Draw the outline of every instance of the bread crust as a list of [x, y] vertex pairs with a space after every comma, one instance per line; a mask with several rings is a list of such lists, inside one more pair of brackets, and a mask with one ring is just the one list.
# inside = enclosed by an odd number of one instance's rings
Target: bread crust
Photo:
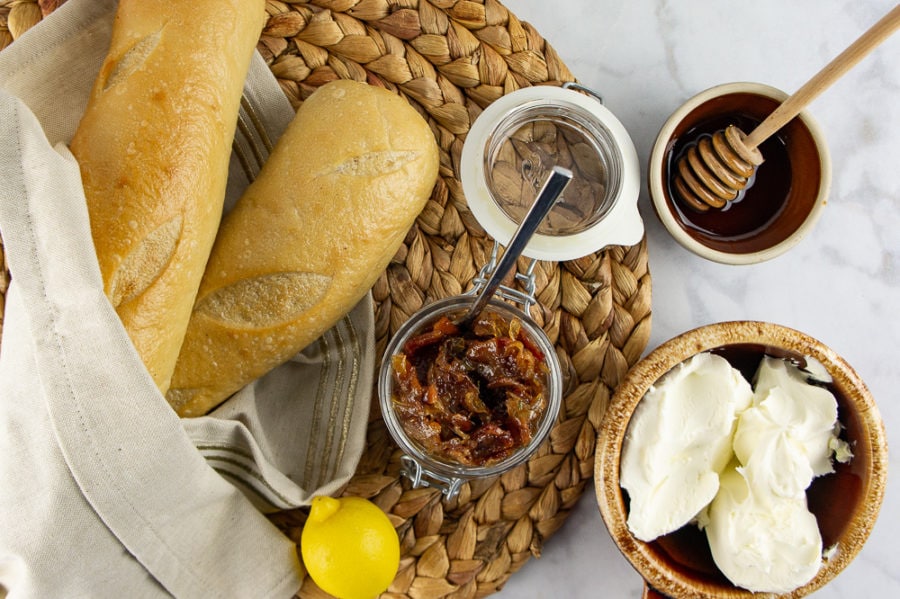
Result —
[[229, 159], [243, 85], [265, 17], [264, 0], [200, 0], [187, 3], [164, 0], [121, 0], [115, 17], [110, 48], [93, 87], [88, 104], [70, 146], [80, 166], [93, 237], [105, 289], [133, 343], [160, 391], [167, 392], [197, 290], [222, 214]]
[[302, 105], [257, 178], [225, 218], [208, 263], [167, 398], [181, 416], [194, 416], [206, 413], [237, 390], [288, 359], [324, 333], [364, 297], [386, 267], [429, 198], [437, 177], [439, 160], [436, 140], [426, 121], [402, 97], [382, 89], [352, 81], [334, 81], [318, 89]]

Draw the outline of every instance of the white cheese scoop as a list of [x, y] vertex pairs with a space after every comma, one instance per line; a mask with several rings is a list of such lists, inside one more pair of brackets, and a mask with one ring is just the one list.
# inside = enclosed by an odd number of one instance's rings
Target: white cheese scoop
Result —
[[766, 489], [753, 489], [739, 468], [732, 467], [722, 474], [718, 493], [708, 509], [707, 539], [716, 565], [733, 584], [754, 592], [786, 593], [804, 585], [816, 575], [822, 562], [822, 541], [815, 516], [808, 510], [805, 494], [798, 497], [782, 497], [768, 493]]
[[796, 367], [780, 359], [765, 357], [757, 370], [752, 404], [740, 417], [734, 440], [734, 450], [751, 485], [782, 497], [802, 497], [814, 478], [832, 472], [832, 455], [836, 453], [839, 461], [847, 461], [852, 455], [845, 443], [838, 438], [839, 429], [836, 398], [827, 389], [809, 383], [806, 375]]
[[620, 484], [628, 492], [630, 499], [628, 526], [637, 539], [649, 541], [676, 530], [691, 521], [715, 496], [719, 487], [719, 474], [733, 457], [732, 442], [737, 415], [750, 404], [752, 393], [749, 383], [720, 355], [701, 353], [678, 365], [659, 380], [640, 401], [632, 417], [623, 445], [620, 472]]

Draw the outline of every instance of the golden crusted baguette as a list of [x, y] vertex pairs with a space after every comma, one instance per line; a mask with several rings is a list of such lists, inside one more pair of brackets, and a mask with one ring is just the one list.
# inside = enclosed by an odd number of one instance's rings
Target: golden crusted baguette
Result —
[[243, 84], [265, 17], [264, 0], [121, 0], [116, 13], [110, 48], [93, 88], [86, 110], [70, 145], [80, 165], [94, 242], [107, 294], [157, 386], [166, 393], [203, 272], [221, 218], [229, 160]]
[[352, 81], [334, 81], [317, 90], [302, 105], [257, 178], [224, 219], [204, 275], [167, 399], [181, 416], [203, 415], [243, 386], [281, 364], [325, 332], [364, 297], [398, 249], [417, 215], [422, 211], [436, 180], [439, 160], [436, 141], [427, 123], [404, 99], [388, 91]]

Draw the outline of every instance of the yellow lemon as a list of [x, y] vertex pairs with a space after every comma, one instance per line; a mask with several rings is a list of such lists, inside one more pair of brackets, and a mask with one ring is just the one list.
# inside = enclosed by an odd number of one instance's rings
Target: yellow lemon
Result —
[[322, 495], [313, 499], [309, 516], [302, 531], [300, 548], [304, 563], [311, 578], [321, 589], [341, 599], [371, 599], [387, 589], [398, 571], [400, 555], [399, 541], [396, 531], [385, 513], [371, 501], [357, 497], [335, 498]]

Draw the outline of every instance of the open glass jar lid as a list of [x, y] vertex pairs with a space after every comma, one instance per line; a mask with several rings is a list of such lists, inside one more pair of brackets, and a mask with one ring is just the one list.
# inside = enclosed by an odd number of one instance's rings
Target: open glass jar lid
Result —
[[633, 245], [643, 236], [643, 225], [637, 209], [640, 172], [635, 146], [624, 127], [593, 92], [576, 84], [566, 84], [562, 87], [538, 86], [521, 89], [506, 95], [489, 105], [476, 120], [468, 134], [462, 150], [460, 168], [463, 190], [474, 216], [489, 235], [502, 244], [508, 243], [554, 165], [572, 169], [575, 177], [522, 253], [531, 258], [560, 261], [582, 257], [609, 245]]

